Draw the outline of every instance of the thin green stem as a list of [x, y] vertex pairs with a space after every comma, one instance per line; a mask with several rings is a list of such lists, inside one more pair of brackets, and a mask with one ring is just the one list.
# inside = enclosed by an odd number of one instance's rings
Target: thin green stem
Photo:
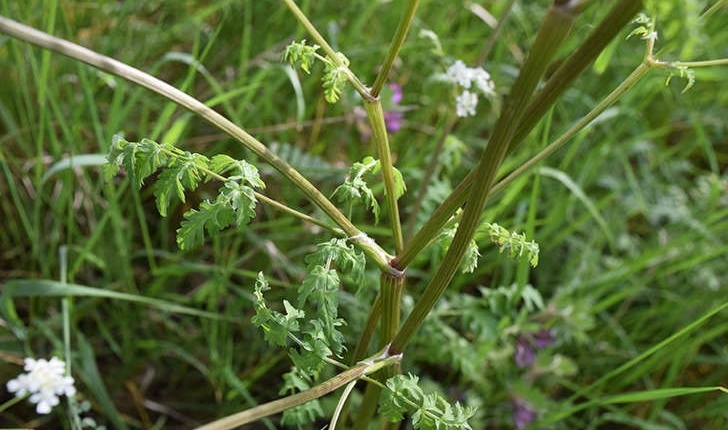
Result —
[[[608, 44], [642, 7], [642, 0], [619, 0], [600, 23], [580, 46], [571, 54], [551, 77], [543, 88], [530, 102], [526, 111], [509, 146], [508, 151], [512, 151], [530, 132], [545, 113], [571, 84], [597, 57]], [[415, 257], [439, 232], [452, 215], [466, 202], [474, 177], [474, 170], [462, 180], [448, 197], [435, 211], [424, 225], [408, 242], [403, 252], [398, 254], [392, 264], [400, 270], [405, 269]]]
[[348, 383], [342, 395], [332, 416], [329, 426], [329, 430], [335, 430], [337, 423], [338, 419], [342, 416], [342, 412], [351, 392], [352, 392], [357, 381], [358, 380], [354, 380]]
[[359, 238], [356, 241], [364, 252], [385, 272], [398, 273], [389, 266], [390, 256], [374, 241], [354, 226], [336, 207], [331, 201], [295, 169], [270, 150], [262, 143], [226, 118], [193, 97], [179, 90], [167, 83], [128, 65], [90, 50], [81, 46], [53, 36], [4, 17], [0, 17], [0, 31], [22, 40], [80, 61], [146, 88], [182, 106], [204, 119], [236, 140], [259, 156], [295, 185], [342, 229], [347, 236]]
[[348, 80], [363, 99], [372, 101], [377, 99], [370, 94], [369, 90], [347, 66], [341, 62], [337, 54], [306, 16], [293, 0], [282, 0], [291, 11], [299, 22], [313, 38], [317, 44], [321, 47], [335, 64], [338, 67], [345, 71]]
[[404, 247], [402, 230], [397, 201], [397, 196], [391, 155], [381, 102], [378, 98], [374, 101], [365, 101], [364, 105], [366, 109], [370, 122], [372, 130], [372, 135], [376, 143], [385, 190], [385, 195], [390, 217], [390, 221], [395, 247], [395, 253], [401, 252]]
[[655, 60], [650, 64], [654, 67], [662, 68], [679, 67], [690, 67], [694, 68], [716, 66], [721, 66], [728, 65], [728, 58], [723, 58], [725, 59], [721, 59], [698, 61], [691, 61], [687, 62], [679, 61], [670, 62], [660, 61]]
[[526, 103], [532, 94], [553, 57], [569, 33], [575, 18], [575, 14], [568, 5], [554, 3], [549, 10], [537, 35], [528, 57], [512, 89], [486, 148], [483, 152], [473, 180], [478, 186], [471, 189], [468, 201], [454, 238], [441, 264], [391, 345], [391, 351], [401, 352], [424, 320], [447, 287], [458, 268], [476, 229], [487, 200], [489, 191], [526, 108]]
[[728, 5], [728, 0], [719, 0], [704, 12], [700, 17], [701, 20], [706, 20], [708, 19], [714, 14], [722, 8]]
[[197, 428], [197, 430], [225, 430], [237, 427], [283, 411], [321, 397], [355, 380], [378, 371], [390, 365], [398, 363], [401, 359], [401, 355], [391, 355], [385, 350], [380, 353], [325, 381], [308, 390], [275, 400], [212, 422]]
[[404, 42], [418, 6], [419, 0], [408, 0], [405, 5], [404, 10], [381, 68], [370, 91], [372, 97], [378, 97], [391, 69], [394, 62]]
[[12, 406], [20, 402], [24, 399], [29, 397], [30, 395], [31, 394], [27, 394], [24, 396], [14, 397], [2, 404], [0, 404], [0, 412], [2, 412], [6, 410]]

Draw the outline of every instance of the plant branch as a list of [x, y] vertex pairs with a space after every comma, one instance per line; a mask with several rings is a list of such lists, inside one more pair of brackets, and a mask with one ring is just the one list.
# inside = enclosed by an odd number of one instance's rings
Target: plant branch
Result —
[[527, 103], [553, 57], [569, 33], [575, 18], [575, 14], [568, 5], [554, 3], [550, 8], [535, 39], [527, 59], [513, 86], [502, 113], [497, 122], [493, 133], [475, 171], [473, 182], [479, 187], [472, 187], [466, 207], [452, 243], [441, 264], [391, 345], [391, 351], [401, 352], [424, 320], [447, 287], [458, 268], [477, 227], [498, 169], [507, 152], [510, 142], [514, 135], [526, 108]]
[[419, 0], [408, 0], [401, 18], [383, 63], [372, 87], [370, 93], [372, 97], [377, 98], [386, 80], [394, 62], [405, 39], [419, 3]]
[[366, 109], [370, 122], [372, 130], [372, 135], [376, 143], [385, 190], [385, 195], [390, 217], [390, 221], [395, 247], [395, 253], [401, 252], [404, 247], [402, 230], [397, 201], [398, 196], [396, 190], [393, 167], [387, 132], [381, 102], [378, 98], [374, 101], [365, 101], [364, 105]]
[[364, 252], [385, 272], [398, 273], [389, 266], [390, 256], [371, 239], [358, 229], [312, 184], [296, 170], [270, 150], [262, 143], [226, 118], [200, 101], [165, 82], [135, 68], [81, 46], [53, 36], [4, 17], [0, 17], [0, 31], [19, 39], [88, 64], [98, 69], [120, 77], [150, 90], [191, 111], [230, 136], [259, 156], [300, 189], [312, 202], [318, 206], [350, 237], [356, 237], [360, 239], [356, 241]]

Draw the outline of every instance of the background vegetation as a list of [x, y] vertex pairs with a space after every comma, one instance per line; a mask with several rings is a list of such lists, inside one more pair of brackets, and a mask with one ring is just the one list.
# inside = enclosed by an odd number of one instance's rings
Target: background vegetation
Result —
[[[520, 178], [490, 203], [485, 217], [540, 243], [540, 266], [529, 271], [527, 261], [512, 261], [480, 236], [482, 258], [476, 272], [458, 276], [405, 354], [402, 368], [448, 399], [479, 407], [472, 428], [510, 428], [523, 405], [537, 414], [536, 428], [727, 428], [728, 396], [715, 392], [649, 401], [606, 401], [613, 395], [665, 388], [725, 385], [728, 379], [727, 312], [710, 313], [726, 303], [728, 255], [728, 100], [726, 68], [696, 69], [696, 86], [683, 94], [684, 82], [654, 69], [616, 105], [531, 174]], [[76, 62], [0, 36], [0, 279], [65, 280], [96, 289], [97, 297], [81, 291], [70, 300], [74, 375], [96, 421], [117, 428], [188, 428], [277, 397], [290, 362], [284, 350], [270, 346], [250, 320], [254, 312], [253, 284], [259, 270], [270, 279], [269, 304], [290, 298], [305, 272], [304, 258], [331, 235], [260, 204], [255, 221], [243, 230], [230, 230], [196, 250], [181, 252], [174, 239], [183, 211], [216, 194], [213, 184], [198, 190], [164, 219], [157, 214], [151, 189], [136, 190], [124, 177], [105, 183], [100, 168], [114, 133], [123, 132], [130, 141], [146, 137], [210, 156], [223, 153], [255, 163], [255, 157], [205, 123], [156, 95]], [[351, 91], [334, 107], [324, 101], [316, 68], [311, 77], [288, 69], [280, 60], [284, 46], [307, 36], [283, 4], [267, 1], [29, 1], [1, 3], [0, 13], [143, 69], [210, 104], [272, 148], [330, 196], [354, 162], [375, 153], [360, 102]], [[389, 79], [403, 87], [404, 128], [392, 134], [392, 150], [409, 189], [400, 202], [406, 231], [421, 222], [474, 165], [491, 132], [501, 101], [482, 102], [477, 117], [459, 120], [445, 136], [454, 106], [451, 90], [436, 79], [455, 58], [475, 66], [484, 58], [486, 41], [493, 31], [473, 2], [422, 0], [411, 32]], [[301, 7], [365, 82], [372, 82], [400, 15], [398, 2], [354, 1], [302, 1]], [[0, 333], [0, 382], [16, 376], [23, 356], [46, 357], [63, 350], [61, 298], [54, 285], [35, 281], [13, 292], [3, 288]], [[618, 85], [642, 60], [644, 43], [619, 36], [505, 163], [504, 174], [558, 136]], [[648, 2], [646, 12], [656, 18], [661, 60], [728, 58], [728, 11], [724, 8], [705, 20], [699, 17], [713, 2], [688, 0], [677, 2]], [[549, 1], [517, 2], [484, 63], [500, 95], [507, 94]], [[375, 294], [378, 277], [373, 267], [365, 288], [340, 292], [348, 346], [355, 342]], [[403, 310], [409, 311], [443, 252], [433, 245], [409, 269]], [[318, 214], [301, 193], [263, 164], [258, 162], [269, 196], [307, 213]], [[0, 416], [2, 426], [59, 428], [60, 416], [37, 417], [29, 405], [17, 405]], [[555, 341], [537, 352], [534, 363], [520, 367], [514, 358], [532, 333], [548, 329]], [[562, 54], [568, 54], [604, 13], [609, 2], [603, 0], [580, 17]], [[389, 249], [388, 229], [360, 208], [352, 210], [353, 220]], [[445, 146], [418, 213], [414, 212], [425, 167], [439, 141]], [[111, 290], [157, 300], [143, 303], [106, 297]], [[510, 1], [491, 0], [481, 5], [497, 18]], [[429, 38], [418, 36], [425, 29], [438, 35], [443, 57]], [[321, 405], [329, 417], [337, 396], [328, 396]], [[169, 308], [174, 304], [208, 313], [195, 315]], [[275, 429], [276, 417], [256, 425]], [[570, 413], [567, 399], [584, 408]]]

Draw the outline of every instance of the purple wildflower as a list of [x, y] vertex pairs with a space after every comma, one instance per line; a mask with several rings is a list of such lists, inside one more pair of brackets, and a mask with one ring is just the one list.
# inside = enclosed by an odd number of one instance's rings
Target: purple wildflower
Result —
[[517, 342], [515, 349], [514, 355], [514, 359], [518, 367], [525, 367], [529, 366], [533, 363], [535, 354], [530, 341], [523, 335], [520, 335]]
[[514, 356], [514, 360], [518, 367], [527, 367], [533, 364], [535, 353], [534, 346], [539, 349], [543, 348], [555, 342], [555, 338], [549, 329], [542, 329], [537, 332], [530, 332], [519, 335], [515, 348]]
[[387, 85], [393, 92], [393, 94], [391, 98], [391, 103], [395, 105], [400, 103], [401, 102], [403, 93], [402, 94], [402, 89], [401, 85], [395, 83], [391, 83]]
[[391, 83], [387, 86], [392, 90], [392, 94], [389, 105], [390, 109], [384, 112], [384, 116], [386, 128], [390, 133], [394, 133], [402, 128], [403, 113], [399, 110], [399, 104], [402, 100], [403, 93], [401, 85], [395, 83]]
[[512, 417], [514, 425], [518, 429], [522, 429], [532, 422], [536, 417], [536, 413], [531, 404], [523, 399], [515, 399], [512, 403], [513, 410]]
[[537, 348], [543, 348], [554, 343], [556, 339], [553, 334], [549, 329], [542, 329], [532, 334]]
[[385, 111], [384, 114], [385, 124], [387, 129], [391, 134], [401, 129], [402, 125], [403, 116], [402, 112], [396, 111]]

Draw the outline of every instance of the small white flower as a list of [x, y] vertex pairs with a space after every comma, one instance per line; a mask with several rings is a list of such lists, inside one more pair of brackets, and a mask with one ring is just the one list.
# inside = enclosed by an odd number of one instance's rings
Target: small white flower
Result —
[[466, 66], [461, 60], [458, 60], [450, 66], [447, 70], [445, 76], [447, 81], [454, 83], [463, 87], [467, 89], [470, 88], [472, 81], [472, 69]]
[[476, 112], [475, 110], [477, 106], [478, 101], [478, 97], [476, 93], [473, 93], [465, 89], [456, 99], [456, 113], [458, 117], [474, 116]]
[[64, 376], [65, 368], [65, 363], [54, 356], [50, 361], [43, 359], [36, 360], [31, 358], [26, 358], [24, 368], [27, 373], [20, 374], [18, 377], [7, 382], [6, 386], [9, 392], [15, 393], [16, 397], [23, 397], [30, 393], [29, 400], [37, 405], [35, 410], [40, 414], [46, 414], [50, 412], [53, 406], [59, 405], [59, 395], [71, 396], [75, 394], [74, 379], [69, 376]]
[[492, 80], [490, 80], [490, 76], [488, 72], [481, 68], [472, 69], [473, 80], [477, 88], [485, 95], [495, 95], [494, 84]]

